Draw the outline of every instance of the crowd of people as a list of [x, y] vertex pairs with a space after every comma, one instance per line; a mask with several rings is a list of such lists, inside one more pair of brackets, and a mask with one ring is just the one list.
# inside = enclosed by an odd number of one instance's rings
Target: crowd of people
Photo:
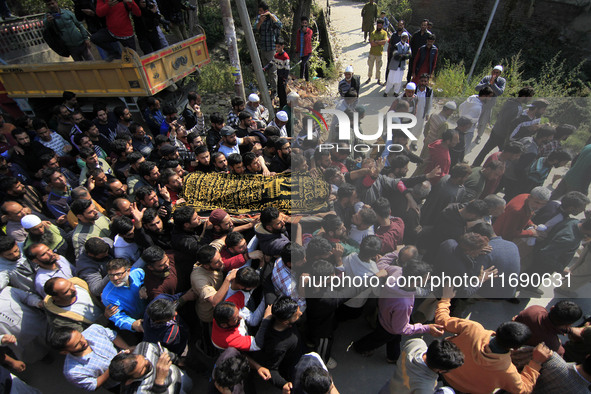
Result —
[[[423, 62], [433, 51], [427, 20], [413, 37], [399, 27], [389, 40], [389, 48], [403, 53], [388, 59], [387, 89], [399, 90], [407, 60], [414, 66], [404, 90], [394, 100], [389, 110], [422, 118], [411, 132], [424, 140], [421, 152], [403, 129], [381, 137], [382, 145], [401, 148], [357, 152], [354, 140], [333, 142], [337, 121], [326, 127], [308, 120], [308, 106], [318, 112], [328, 103], [304, 101], [287, 83], [289, 58], [275, 32], [282, 24], [263, 2], [253, 28], [259, 31], [261, 56], [267, 60], [272, 89], [276, 88], [282, 102], [272, 119], [256, 93], [232, 99], [226, 107], [204, 114], [200, 94], [189, 91], [182, 109], [149, 97], [139, 120], [123, 105], [111, 109], [96, 99], [92, 113], [82, 112], [75, 93], [66, 92], [50, 118], [0, 118], [0, 209], [5, 226], [0, 237], [0, 386], [12, 393], [41, 393], [18, 378], [27, 365], [47, 358], [52, 349], [65, 355], [62, 374], [68, 383], [86, 391], [104, 390], [126, 393], [255, 392], [257, 387], [272, 386], [285, 393], [339, 393], [330, 371], [339, 367], [332, 355], [337, 330], [344, 321], [366, 318], [369, 325], [348, 348], [368, 358], [383, 344], [394, 374], [385, 377], [381, 393], [490, 393], [499, 388], [511, 393], [582, 393], [591, 385], [591, 329], [579, 304], [563, 299], [549, 309], [531, 305], [493, 331], [464, 316], [471, 304], [493, 299], [514, 304], [543, 295], [549, 286], [562, 297], [577, 297], [591, 274], [591, 218], [580, 219], [590, 201], [591, 143], [575, 156], [561, 145], [577, 128], [566, 124], [541, 123], [549, 103], [527, 86], [502, 104], [486, 144], [471, 166], [464, 159], [484, 135], [497, 96], [503, 95], [505, 85], [500, 64], [476, 86], [477, 93], [461, 103], [450, 101], [436, 107], [429, 81], [435, 67]], [[184, 183], [196, 173], [221, 175], [226, 179], [256, 179], [275, 176], [310, 177], [329, 195], [323, 209], [306, 215], [291, 215], [271, 205], [243, 216], [220, 207], [203, 213], [189, 204]], [[365, 109], [359, 106], [360, 79], [349, 65], [337, 87], [342, 99], [337, 104], [352, 120]], [[305, 65], [310, 54], [308, 18], [302, 18], [297, 49]], [[94, 36], [111, 56], [115, 40], [125, 45], [130, 32], [109, 33]], [[389, 30], [381, 18], [366, 36], [383, 48]], [[477, 278], [454, 285], [432, 285], [442, 275]], [[209, 374], [208, 387], [194, 387], [189, 371]], [[556, 187], [548, 179], [551, 170], [571, 165]], [[139, 6], [132, 0], [103, 2], [111, 10]], [[417, 34], [425, 37], [414, 60], [408, 47]], [[377, 7], [364, 8], [364, 14], [377, 18]], [[421, 278], [420, 283], [402, 282], [399, 278]], [[52, 19], [66, 22], [65, 10]], [[414, 174], [409, 176], [410, 163], [418, 165]], [[338, 286], [313, 285], [328, 280]], [[370, 63], [381, 64], [377, 51]], [[333, 151], [319, 148], [332, 141]], [[360, 284], [348, 287], [345, 278]], [[303, 66], [300, 78], [309, 76]]]

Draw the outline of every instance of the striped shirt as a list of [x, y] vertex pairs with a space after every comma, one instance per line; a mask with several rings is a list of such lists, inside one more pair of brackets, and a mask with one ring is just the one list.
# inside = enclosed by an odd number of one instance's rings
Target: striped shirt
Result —
[[51, 139], [50, 141], [46, 141], [37, 137], [36, 140], [46, 147], [51, 149], [55, 152], [57, 156], [61, 157], [67, 154], [64, 150], [64, 148], [71, 145], [61, 136], [56, 132], [50, 129], [50, 135]]
[[[82, 332], [82, 336], [86, 339], [93, 352], [82, 356], [75, 356], [71, 354], [67, 354], [64, 362], [63, 372], [68, 382], [82, 389], [89, 391], [95, 391], [97, 388], [97, 380], [104, 372], [108, 370], [111, 360], [117, 355], [118, 351], [113, 342], [117, 336], [115, 332], [98, 324], [94, 324]], [[101, 386], [108, 389], [116, 386], [118, 383], [110, 379]]]

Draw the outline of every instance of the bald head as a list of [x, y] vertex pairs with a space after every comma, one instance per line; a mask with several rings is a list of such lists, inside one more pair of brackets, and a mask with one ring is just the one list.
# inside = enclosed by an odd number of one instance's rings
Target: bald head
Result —
[[19, 222], [26, 215], [32, 213], [28, 207], [24, 207], [20, 204], [16, 202], [12, 201], [6, 201], [1, 207], [2, 213], [6, 220], [15, 222]]

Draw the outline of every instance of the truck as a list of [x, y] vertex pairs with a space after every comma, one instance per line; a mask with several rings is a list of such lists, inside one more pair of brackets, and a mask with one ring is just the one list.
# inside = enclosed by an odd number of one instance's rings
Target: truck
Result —
[[[100, 98], [112, 102], [112, 98], [128, 106], [131, 112], [139, 112], [138, 98], [155, 95], [166, 90], [174, 91], [184, 78], [198, 71], [200, 67], [210, 62], [205, 33], [201, 27], [197, 26], [198, 30], [194, 36], [160, 50], [140, 57], [136, 52], [128, 48], [123, 49], [121, 59], [108, 62], [99, 60], [79, 62], [68, 61], [50, 62], [30, 62], [30, 55], [14, 59], [10, 63], [3, 59], [0, 69], [0, 94], [15, 100], [23, 112], [35, 113], [38, 108], [42, 113], [41, 102], [47, 102], [47, 98], [61, 98], [64, 91], [72, 91], [80, 98]], [[0, 25], [0, 54], [4, 57], [29, 47], [29, 52], [40, 53], [48, 48], [42, 39], [43, 23], [43, 14]]]

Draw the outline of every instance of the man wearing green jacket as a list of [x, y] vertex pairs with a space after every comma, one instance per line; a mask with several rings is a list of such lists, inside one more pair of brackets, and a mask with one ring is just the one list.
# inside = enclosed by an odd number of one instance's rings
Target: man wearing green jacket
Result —
[[69, 50], [72, 57], [75, 61], [95, 60], [90, 50], [91, 46], [90, 41], [90, 35], [82, 24], [76, 18], [74, 14], [70, 11], [59, 7], [57, 0], [44, 0], [49, 12], [44, 17], [44, 29], [52, 29], [52, 33], [60, 37]]

